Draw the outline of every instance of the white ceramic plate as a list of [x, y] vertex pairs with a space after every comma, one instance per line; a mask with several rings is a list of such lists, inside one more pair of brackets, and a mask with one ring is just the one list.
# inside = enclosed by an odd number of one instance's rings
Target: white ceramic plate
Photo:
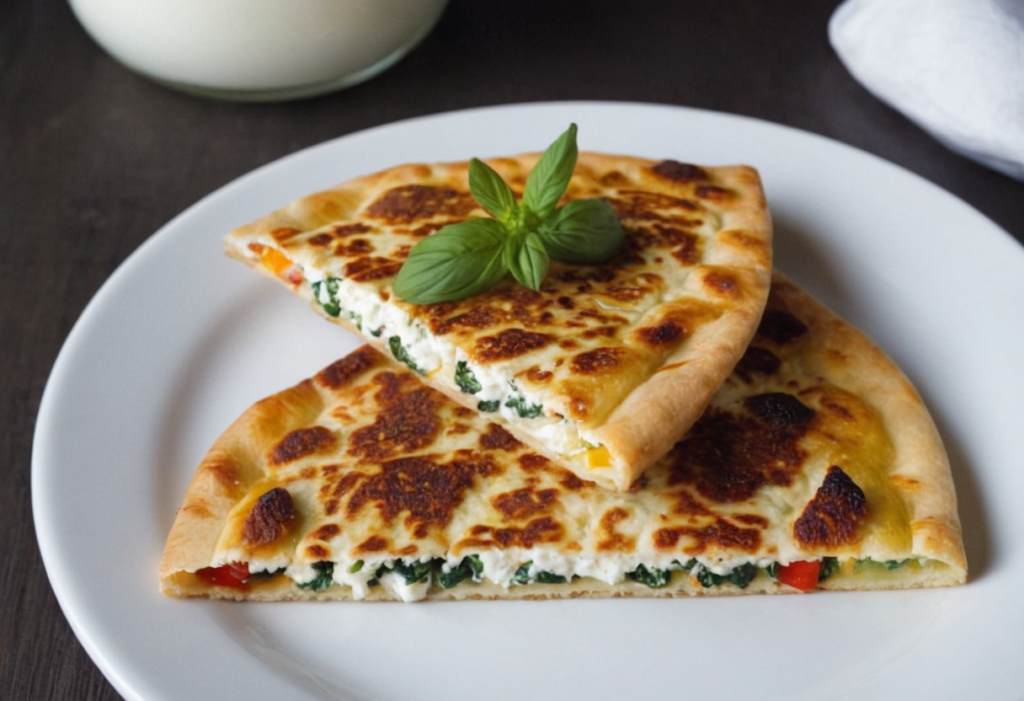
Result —
[[[319, 145], [255, 171], [204, 199], [163, 228], [125, 262], [89, 304], [56, 361], [39, 414], [33, 460], [34, 513], [41, 550], [56, 595], [84, 647], [121, 694], [138, 700], [255, 698], [350, 699], [702, 698], [808, 699], [1022, 698], [1024, 637], [1024, 468], [1024, 248], [968, 206], [912, 174], [849, 147], [795, 130], [739, 117], [665, 106], [589, 103], [557, 103], [471, 110], [388, 125]], [[879, 341], [916, 381], [947, 442], [960, 499], [972, 580], [966, 587], [945, 590], [714, 599], [431, 603], [413, 605], [307, 604], [240, 605], [167, 599], [157, 593], [157, 565], [169, 527], [195, 466], [217, 435], [256, 399], [292, 385], [356, 346], [356, 340], [321, 320], [286, 291], [221, 255], [221, 234], [305, 194], [403, 161], [466, 159], [541, 149], [572, 121], [578, 123], [580, 148], [712, 164], [746, 162], [760, 168], [777, 224], [777, 266]]]

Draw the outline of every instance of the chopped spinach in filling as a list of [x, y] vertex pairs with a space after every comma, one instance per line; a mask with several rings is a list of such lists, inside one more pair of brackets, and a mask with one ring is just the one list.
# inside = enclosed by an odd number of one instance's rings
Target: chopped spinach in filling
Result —
[[329, 587], [333, 584], [333, 577], [334, 563], [330, 561], [321, 561], [313, 564], [313, 568], [317, 571], [317, 576], [311, 581], [307, 583], [300, 583], [298, 586], [305, 589], [310, 589], [314, 591], [320, 591]]
[[666, 586], [671, 582], [672, 572], [670, 569], [649, 568], [643, 565], [638, 565], [636, 569], [628, 573], [626, 577], [652, 588], [662, 588]]
[[411, 356], [408, 351], [402, 343], [399, 336], [395, 335], [388, 338], [388, 344], [392, 354], [396, 360], [405, 364], [411, 369], [416, 372], [422, 374], [416, 363]]
[[478, 410], [482, 412], [493, 412], [497, 411], [500, 407], [500, 400], [494, 400], [492, 401], [480, 401], [477, 406]]
[[341, 312], [341, 305], [338, 299], [339, 283], [339, 279], [330, 277], [323, 280], [312, 283], [312, 287], [315, 299], [323, 308], [326, 313], [333, 317], [338, 317]]
[[566, 577], [545, 571], [537, 571], [531, 577], [530, 570], [533, 561], [529, 561], [520, 566], [513, 575], [512, 582], [521, 585], [532, 583], [559, 584], [569, 581]]
[[[370, 587], [379, 586], [381, 578], [390, 573], [400, 576], [407, 585], [424, 582], [447, 590], [464, 583], [482, 583], [485, 568], [480, 557], [474, 554], [464, 557], [456, 566], [446, 567], [445, 559], [437, 558], [427, 561], [406, 561], [399, 559], [378, 566], [367, 583]], [[755, 563], [744, 563], [723, 574], [716, 573], [693, 558], [684, 563], [675, 561], [667, 568], [640, 565], [625, 575], [628, 579], [656, 590], [671, 585], [675, 571], [688, 572], [702, 587], [709, 588], [728, 583], [742, 589], [747, 587], [758, 575], [761, 570]], [[511, 585], [548, 584], [559, 584], [577, 579], [578, 575], [568, 577], [544, 570], [531, 572], [533, 561], [527, 561], [517, 568], [510, 581]], [[334, 582], [334, 562], [321, 561], [312, 564], [318, 575], [310, 582], [297, 584], [300, 588], [318, 591], [331, 587]], [[818, 581], [823, 581], [841, 571], [841, 565], [836, 557], [826, 557], [821, 560]], [[911, 560], [876, 561], [863, 558], [855, 563], [855, 569], [874, 566], [892, 570], [905, 566]], [[364, 560], [358, 560], [349, 567], [348, 571], [355, 574], [365, 567]], [[774, 562], [763, 569], [774, 579], [780, 564]], [[284, 570], [257, 574], [268, 576], [281, 574]]]
[[521, 395], [517, 395], [510, 398], [506, 401], [505, 406], [511, 408], [515, 409], [518, 414], [522, 418], [536, 418], [540, 416], [543, 410], [542, 404], [528, 404], [525, 398]]
[[482, 582], [483, 565], [480, 559], [477, 555], [471, 555], [462, 559], [458, 565], [448, 570], [447, 572], [440, 568], [437, 572], [437, 583], [445, 589], [449, 589], [469, 579], [477, 583]]
[[455, 378], [456, 383], [463, 392], [469, 394], [476, 394], [482, 390], [482, 386], [471, 369], [465, 361], [458, 361], [456, 365]]

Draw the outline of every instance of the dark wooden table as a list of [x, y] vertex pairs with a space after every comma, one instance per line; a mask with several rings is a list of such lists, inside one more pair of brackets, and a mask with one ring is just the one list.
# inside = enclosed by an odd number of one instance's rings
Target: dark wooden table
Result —
[[876, 101], [847, 74], [827, 43], [826, 22], [837, 1], [797, 0], [785, 3], [661, 1], [454, 0], [434, 32], [402, 62], [369, 83], [324, 97], [281, 104], [240, 104], [210, 101], [168, 91], [124, 70], [89, 40], [64, 3], [10, 0], [0, 22], [0, 376], [0, 460], [6, 484], [0, 492], [0, 530], [4, 540], [0, 586], [0, 699], [118, 699], [76, 640], [53, 597], [37, 548], [30, 502], [30, 463], [34, 424], [45, 382], [63, 341], [90, 298], [128, 254], [168, 220], [206, 194], [250, 170], [306, 146], [394, 120], [482, 105], [569, 99], [637, 101], [691, 106], [758, 117], [836, 138], [900, 164], [959, 196], [1024, 242], [1024, 185], [952, 154], [891, 109]]

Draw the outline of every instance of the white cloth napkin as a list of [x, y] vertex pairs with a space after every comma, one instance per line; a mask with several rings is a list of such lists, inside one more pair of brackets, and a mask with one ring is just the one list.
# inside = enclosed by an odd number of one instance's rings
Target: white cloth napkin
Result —
[[847, 0], [835, 10], [829, 24], [829, 37], [835, 51], [851, 74], [873, 94], [908, 117], [954, 151], [1019, 180], [1024, 180], [1024, 0]]

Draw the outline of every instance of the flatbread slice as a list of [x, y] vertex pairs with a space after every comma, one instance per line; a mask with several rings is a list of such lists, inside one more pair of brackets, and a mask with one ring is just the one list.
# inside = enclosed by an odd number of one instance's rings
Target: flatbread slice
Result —
[[[400, 166], [303, 198], [226, 236], [227, 252], [279, 280], [308, 301], [323, 316], [365, 337], [367, 341], [416, 370], [430, 384], [464, 406], [489, 413], [518, 438], [588, 481], [623, 490], [685, 434], [736, 363], [753, 334], [767, 298], [772, 261], [771, 224], [758, 174], [749, 167], [700, 167], [676, 162], [582, 153], [564, 200], [598, 197], [611, 201], [627, 237], [620, 254], [601, 266], [553, 262], [538, 293], [507, 279], [490, 291], [457, 302], [422, 305], [408, 304], [391, 293], [394, 280], [413, 245], [448, 224], [486, 215], [469, 193], [467, 163]], [[518, 194], [537, 159], [535, 154], [488, 161]]]
[[706, 595], [946, 586], [965, 582], [966, 568], [954, 488], [946, 455], [929, 414], [908, 380], [874, 343], [779, 276], [755, 340], [693, 429], [625, 493], [585, 482], [482, 416], [424, 385], [413, 372], [367, 345], [296, 386], [256, 404], [223, 434], [200, 465], [169, 535], [159, 572], [164, 594], [246, 600], [319, 599], [387, 600]]

